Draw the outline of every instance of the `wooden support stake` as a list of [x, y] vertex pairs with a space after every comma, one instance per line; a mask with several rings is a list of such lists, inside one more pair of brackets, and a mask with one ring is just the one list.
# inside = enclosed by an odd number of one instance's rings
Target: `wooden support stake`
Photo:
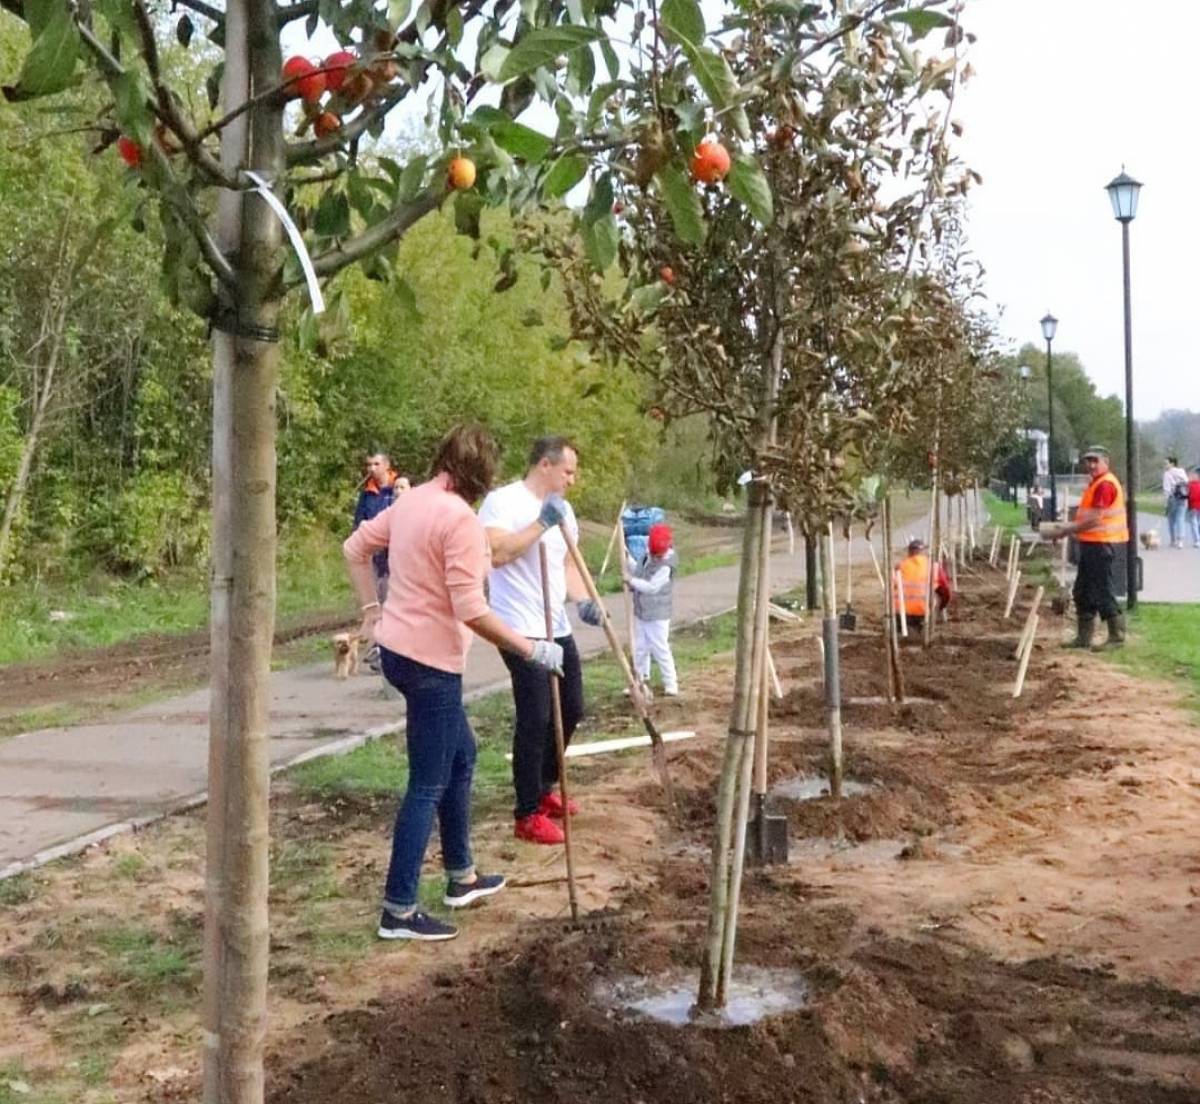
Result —
[[1000, 527], [998, 525], [994, 527], [994, 532], [991, 547], [989, 553], [988, 562], [990, 566], [996, 567], [998, 563], [998, 559], [1001, 533]]
[[1019, 552], [1019, 539], [1014, 532], [1010, 539], [1006, 576], [1011, 580], [1017, 567]]
[[1034, 614], [1026, 647], [1022, 656], [1012, 694], [1014, 699], [1020, 696], [1024, 685], [1029, 663], [1034, 647], [1039, 619], [1038, 615]]
[[1059, 577], [1060, 586], [1065, 592], [1066, 588], [1068, 557], [1069, 538], [1064, 537], [1061, 541], [1061, 555]]
[[1035, 593], [1034, 599], [1024, 624], [1016, 647], [1013, 653], [1013, 659], [1020, 659], [1025, 647], [1032, 623], [1038, 612], [1044, 593], [1044, 586], [1039, 586]]
[[1014, 572], [1013, 576], [1010, 582], [1004, 615], [1003, 616], [1006, 620], [1010, 617], [1020, 582], [1022, 572], [1020, 568], [1016, 568]]
[[864, 538], [868, 546], [873, 566], [881, 586], [885, 593], [887, 585], [884, 579], [878, 558], [875, 552], [872, 542], [868, 539]]
[[[565, 757], [565, 741], [560, 689], [560, 675], [549, 674], [552, 719], [559, 776], [559, 790], [563, 811], [562, 821], [569, 905], [573, 924], [578, 924], [579, 914], [572, 843], [572, 832]], [[554, 642], [554, 629], [546, 544], [539, 540], [538, 544], [546, 635], [547, 641]]]
[[907, 639], [908, 633], [908, 629], [905, 598], [902, 577], [899, 571], [894, 572], [894, 580], [897, 597], [897, 606], [899, 614], [901, 636]]
[[771, 652], [768, 645], [766, 652], [766, 658], [769, 676], [774, 694], [777, 700], [782, 700], [784, 696], [783, 690]]
[[625, 499], [622, 503], [617, 515], [617, 520], [614, 526], [599, 573], [602, 577], [606, 572], [613, 549], [622, 530], [622, 522], [623, 514], [627, 504]]

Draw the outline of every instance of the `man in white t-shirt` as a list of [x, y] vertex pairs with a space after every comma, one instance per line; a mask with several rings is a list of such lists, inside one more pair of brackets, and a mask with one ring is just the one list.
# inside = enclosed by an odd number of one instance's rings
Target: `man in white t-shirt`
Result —
[[[545, 544], [554, 638], [564, 651], [560, 693], [564, 734], [568, 742], [583, 713], [582, 671], [564, 603], [575, 600], [581, 619], [592, 625], [602, 624], [602, 612], [588, 597], [583, 581], [570, 559], [560, 526], [566, 526], [577, 542], [578, 528], [574, 512], [562, 496], [575, 483], [579, 454], [565, 437], [547, 436], [533, 442], [525, 477], [488, 493], [478, 513], [491, 544], [492, 566], [489, 576], [489, 599], [492, 610], [511, 628], [530, 639], [545, 639], [545, 615], [538, 543]], [[555, 821], [568, 814], [554, 788], [559, 776], [551, 706], [549, 674], [528, 661], [501, 653], [511, 675], [515, 710], [513, 760], [515, 836], [531, 842], [549, 844], [563, 843], [563, 831]]]

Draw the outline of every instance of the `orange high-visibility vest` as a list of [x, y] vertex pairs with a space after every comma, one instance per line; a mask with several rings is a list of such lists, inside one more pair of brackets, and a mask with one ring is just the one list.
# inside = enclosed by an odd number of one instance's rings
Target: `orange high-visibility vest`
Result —
[[[1098, 517], [1101, 523], [1095, 528], [1078, 532], [1078, 541], [1090, 543], [1127, 543], [1129, 539], [1124, 491], [1119, 481], [1110, 471], [1094, 479], [1082, 494], [1077, 515], [1079, 519]], [[1092, 505], [1097, 490], [1106, 481], [1115, 487], [1115, 498], [1111, 506], [1099, 508]]]
[[919, 552], [903, 560], [899, 565], [903, 595], [896, 595], [896, 602], [903, 600], [906, 615], [912, 617], [924, 617], [927, 607], [927, 590], [929, 581], [930, 563], [927, 555]]

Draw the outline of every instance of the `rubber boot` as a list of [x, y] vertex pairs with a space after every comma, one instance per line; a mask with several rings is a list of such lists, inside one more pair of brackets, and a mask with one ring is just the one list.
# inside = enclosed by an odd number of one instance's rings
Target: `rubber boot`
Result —
[[1082, 616], [1078, 618], [1076, 638], [1067, 644], [1068, 648], [1087, 650], [1091, 648], [1095, 627], [1096, 616]]
[[1123, 614], [1117, 614], [1107, 619], [1108, 635], [1103, 645], [1104, 649], [1113, 649], [1122, 647], [1125, 642], [1125, 620]]

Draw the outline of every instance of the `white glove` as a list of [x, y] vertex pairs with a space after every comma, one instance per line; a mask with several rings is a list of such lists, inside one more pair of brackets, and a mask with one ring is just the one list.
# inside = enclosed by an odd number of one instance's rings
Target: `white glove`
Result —
[[542, 669], [560, 676], [563, 674], [563, 648], [554, 641], [538, 639], [533, 642], [533, 650], [529, 658], [530, 662]]

